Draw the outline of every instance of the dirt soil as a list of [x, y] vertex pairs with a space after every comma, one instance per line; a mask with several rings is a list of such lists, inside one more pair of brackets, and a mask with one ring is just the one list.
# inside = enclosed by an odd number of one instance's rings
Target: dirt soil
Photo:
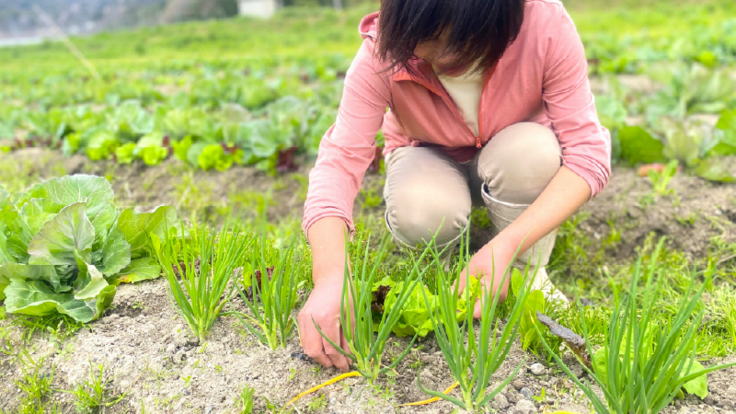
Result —
[[[246, 385], [255, 388], [257, 413], [267, 412], [266, 399], [279, 408], [298, 393], [338, 375], [334, 369], [321, 369], [301, 352], [297, 334], [292, 335], [287, 348], [271, 351], [246, 332], [233, 317], [220, 317], [205, 344], [192, 339], [187, 328], [167, 296], [167, 283], [161, 279], [140, 284], [120, 286], [112, 307], [104, 317], [67, 339], [54, 340], [39, 332], [26, 346], [36, 359], [44, 357], [47, 374], [55, 367], [53, 388], [68, 389], [88, 377], [89, 364], [103, 364], [111, 380], [110, 393], [128, 393], [121, 402], [106, 409], [105, 413], [142, 413], [144, 404], [146, 413], [235, 413], [234, 399]], [[622, 233], [621, 242], [609, 251], [617, 260], [633, 256], [635, 249], [650, 232], [669, 236], [675, 247], [698, 259], [706, 256], [711, 237], [722, 236], [733, 241], [736, 218], [736, 186], [711, 184], [679, 173], [671, 182], [676, 194], [657, 198], [652, 205], [645, 206], [651, 187], [647, 179], [637, 177], [634, 170], [616, 169], [606, 190], [581, 210], [587, 217], [579, 227], [594, 241], [603, 241], [614, 228]], [[173, 160], [152, 168], [140, 165], [124, 166], [90, 162], [78, 157], [66, 159], [44, 150], [33, 149], [0, 155], [0, 164], [11, 162], [27, 165], [23, 173], [45, 178], [66, 173], [93, 173], [111, 177], [119, 205], [144, 206], [198, 202], [205, 205], [231, 202], [230, 198], [238, 191], [257, 193], [273, 190], [274, 208], [268, 211], [270, 219], [301, 216], [307, 167], [277, 180], [251, 168], [234, 168], [226, 172], [191, 172]], [[451, 384], [449, 371], [432, 337], [417, 345], [398, 368], [395, 377], [382, 379], [373, 386], [353, 377], [297, 402], [298, 412], [343, 413], [451, 413], [454, 409], [449, 403], [439, 402], [425, 406], [399, 409], [396, 405], [428, 398], [417, 388], [417, 372], [427, 387], [440, 391]], [[543, 362], [515, 347], [491, 383], [499, 383], [520, 363], [527, 359], [514, 382], [490, 404], [495, 412], [520, 414], [563, 410], [584, 414], [592, 411], [583, 395], [564, 374], [545, 367], [533, 374], [530, 367]], [[703, 401], [693, 395], [677, 401], [665, 413], [736, 413], [736, 368], [709, 374], [710, 395]], [[13, 384], [23, 374], [13, 355], [0, 355], [0, 410], [14, 410], [21, 392]], [[9, 315], [0, 325], [8, 330], [11, 343], [21, 346], [21, 332]], [[54, 398], [62, 404], [62, 413], [74, 412], [70, 394], [54, 393]], [[382, 176], [368, 175], [365, 186], [380, 191]], [[380, 216], [382, 206], [367, 208], [356, 207], [356, 211]], [[407, 341], [394, 339], [389, 353], [396, 355]], [[721, 361], [704, 361], [704, 365], [736, 360], [736, 355]], [[205, 189], [191, 198], [184, 192]], [[571, 362], [580, 376], [583, 370]], [[693, 223], [683, 218], [697, 216]]]

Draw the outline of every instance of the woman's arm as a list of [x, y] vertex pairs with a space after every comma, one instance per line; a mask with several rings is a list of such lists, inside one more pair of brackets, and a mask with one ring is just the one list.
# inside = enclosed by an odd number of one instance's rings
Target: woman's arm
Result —
[[353, 205], [365, 173], [375, 154], [375, 135], [381, 127], [390, 96], [387, 79], [377, 66], [377, 60], [372, 56], [373, 40], [365, 41], [346, 76], [343, 94], [336, 122], [322, 139], [315, 168], [311, 172], [303, 223], [303, 228], [312, 247], [314, 288], [297, 318], [301, 342], [305, 353], [327, 368], [334, 366], [344, 371], [349, 368], [348, 359], [322, 338], [315, 326], [315, 322], [329, 338], [344, 349], [348, 351], [340, 323], [340, 307], [345, 268], [346, 231], [351, 233], [354, 229], [352, 218]]
[[[602, 190], [607, 183], [610, 173], [611, 149], [610, 133], [599, 123], [588, 79], [588, 68], [583, 46], [571, 19], [564, 9], [559, 4], [559, 21], [548, 21], [547, 32], [555, 34], [548, 38], [543, 87], [543, 96], [545, 111], [559, 140], [562, 150], [563, 166], [542, 193], [528, 209], [475, 255], [469, 264], [471, 275], [485, 274], [487, 280], [493, 274], [494, 285], [491, 291], [495, 293], [506, 269], [518, 247], [522, 254], [540, 239], [560, 225], [588, 200]], [[508, 277], [501, 290], [499, 300], [507, 297]], [[476, 317], [480, 317], [480, 308], [476, 306]]]

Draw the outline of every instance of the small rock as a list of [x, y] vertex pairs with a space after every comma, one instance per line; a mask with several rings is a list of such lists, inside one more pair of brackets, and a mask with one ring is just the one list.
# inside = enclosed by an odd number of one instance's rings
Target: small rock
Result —
[[532, 391], [527, 387], [525, 387], [521, 389], [520, 392], [526, 399], [531, 400], [533, 395], [534, 395]]
[[183, 359], [185, 354], [183, 354], [185, 353], [180, 351], [172, 356], [172, 359], [174, 363], [179, 364], [181, 363]]
[[496, 395], [494, 399], [491, 403], [491, 407], [496, 410], [499, 411], [503, 410], [509, 406], [509, 403], [507, 398], [504, 394], [500, 393]]
[[337, 402], [337, 400], [334, 396], [330, 401], [329, 403], [332, 405], [335, 405]]
[[531, 401], [527, 400], [520, 400], [514, 407], [511, 411], [511, 414], [533, 414], [537, 412], [535, 405]]
[[167, 347], [165, 351], [166, 355], [168, 355], [170, 356], [174, 354], [176, 350], [176, 344], [172, 343], [170, 343]]
[[544, 366], [539, 363], [535, 363], [530, 367], [529, 371], [534, 375], [539, 376], [544, 374], [546, 370]]
[[429, 380], [432, 380], [436, 378], [434, 376], [430, 369], [426, 368], [427, 369], [422, 370], [421, 374], [423, 378], [425, 378]]
[[525, 386], [524, 382], [518, 379], [512, 382], [512, 386], [516, 389], [519, 390]]
[[213, 408], [211, 404], [207, 404], [205, 408], [204, 414], [210, 414], [212, 412]]
[[570, 367], [570, 371], [577, 377], [579, 378], [583, 376], [584, 372], [584, 371], [583, 367], [579, 364], [575, 364]]

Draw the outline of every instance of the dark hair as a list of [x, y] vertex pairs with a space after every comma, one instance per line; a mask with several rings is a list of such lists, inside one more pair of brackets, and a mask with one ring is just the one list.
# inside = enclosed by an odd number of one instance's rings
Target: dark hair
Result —
[[408, 61], [414, 57], [414, 51], [419, 43], [438, 39], [446, 30], [449, 32], [446, 53], [457, 54], [457, 58], [452, 63], [452, 67], [468, 67], [480, 60], [477, 71], [493, 66], [501, 57], [507, 48], [518, 36], [523, 22], [525, 0], [381, 0], [381, 8], [378, 39], [378, 57], [389, 63], [389, 70], [395, 70], [407, 66]]

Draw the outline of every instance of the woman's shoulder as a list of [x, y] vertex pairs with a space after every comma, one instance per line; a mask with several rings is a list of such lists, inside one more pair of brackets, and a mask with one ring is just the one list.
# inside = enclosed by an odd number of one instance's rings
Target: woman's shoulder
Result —
[[570, 17], [564, 7], [561, 1], [557, 0], [525, 0], [525, 13], [524, 22], [516, 42], [527, 47], [538, 46], [533, 48], [542, 51], [547, 47], [557, 43], [557, 41], [566, 31], [575, 30]]

